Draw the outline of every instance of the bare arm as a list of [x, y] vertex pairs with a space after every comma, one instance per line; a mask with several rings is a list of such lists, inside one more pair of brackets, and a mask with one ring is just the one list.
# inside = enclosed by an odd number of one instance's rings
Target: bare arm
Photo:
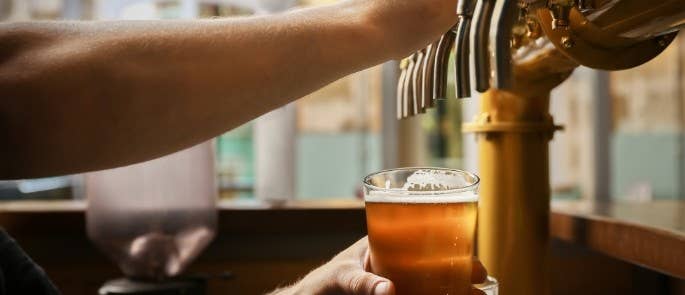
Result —
[[0, 179], [49, 176], [114, 167], [146, 160], [186, 148], [222, 133], [319, 88], [345, 75], [408, 53], [435, 39], [454, 22], [453, 0], [359, 0], [272, 16], [202, 21], [30, 23], [0, 24], [0, 175]]

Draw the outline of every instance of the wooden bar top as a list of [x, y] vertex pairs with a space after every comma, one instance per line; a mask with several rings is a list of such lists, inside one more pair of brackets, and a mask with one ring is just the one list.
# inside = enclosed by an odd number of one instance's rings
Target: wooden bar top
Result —
[[[573, 201], [554, 201], [550, 221], [551, 237], [678, 278], [685, 279], [685, 201], [657, 201], [645, 203], [596, 203]], [[334, 231], [363, 231], [365, 224], [363, 202], [358, 200], [304, 201], [291, 202], [278, 206], [270, 205], [251, 200], [239, 201], [223, 201], [219, 203], [220, 214], [219, 223], [220, 233], [256, 233], [307, 234]], [[84, 201], [22, 201], [18, 202], [0, 202], [0, 224], [12, 233], [37, 234], [54, 232], [56, 227], [62, 232], [66, 231], [78, 234], [83, 231], [85, 223], [82, 211], [86, 208]]]
[[681, 279], [685, 279], [685, 201], [655, 201], [643, 203], [629, 203], [553, 202], [550, 228], [552, 237], [568, 242], [635, 264]]

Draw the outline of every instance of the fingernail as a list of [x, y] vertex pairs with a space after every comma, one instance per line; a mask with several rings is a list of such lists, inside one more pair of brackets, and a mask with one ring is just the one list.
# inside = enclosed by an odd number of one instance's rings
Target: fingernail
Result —
[[387, 282], [384, 281], [377, 284], [374, 289], [373, 295], [387, 295], [389, 294], [390, 284]]

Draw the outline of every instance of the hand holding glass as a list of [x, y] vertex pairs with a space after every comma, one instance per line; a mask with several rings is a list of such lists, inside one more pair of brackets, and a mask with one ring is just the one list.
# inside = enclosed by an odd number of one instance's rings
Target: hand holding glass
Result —
[[372, 272], [389, 279], [394, 283], [397, 295], [470, 295], [472, 287], [471, 279], [473, 264], [472, 260], [477, 216], [479, 178], [474, 174], [457, 170], [430, 168], [408, 168], [378, 172], [365, 178], [364, 186], [370, 253], [370, 266]]

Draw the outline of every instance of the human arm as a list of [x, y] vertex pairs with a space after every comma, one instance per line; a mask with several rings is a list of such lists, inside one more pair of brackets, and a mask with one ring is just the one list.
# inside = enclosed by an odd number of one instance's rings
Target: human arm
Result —
[[398, 58], [434, 40], [455, 22], [453, 0], [358, 0], [270, 16], [194, 21], [48, 22], [0, 24], [0, 163], [0, 179], [39, 177], [95, 170], [135, 163], [174, 152], [209, 139], [319, 88], [345, 75], [393, 58]]
[[[394, 285], [389, 280], [368, 272], [369, 255], [368, 250], [368, 239], [365, 237], [336, 256], [329, 262], [311, 272], [300, 281], [291, 286], [274, 291], [268, 295], [286, 295], [303, 294], [328, 295], [395, 295]], [[473, 284], [482, 283], [486, 280], [487, 272], [479, 260], [474, 259], [472, 277]], [[483, 295], [483, 291], [473, 288], [473, 295]]]

